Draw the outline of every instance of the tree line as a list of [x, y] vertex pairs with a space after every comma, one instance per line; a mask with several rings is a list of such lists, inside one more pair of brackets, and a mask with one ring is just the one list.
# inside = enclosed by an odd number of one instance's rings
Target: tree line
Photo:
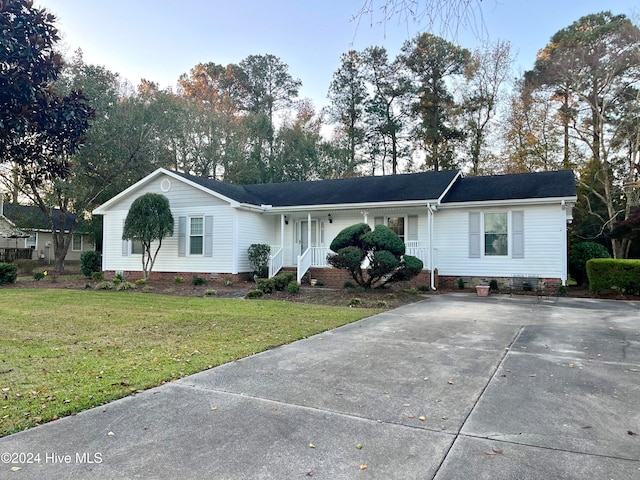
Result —
[[[619, 259], [634, 254], [633, 229], [616, 230], [616, 225], [631, 218], [639, 203], [640, 147], [640, 30], [628, 17], [605, 12], [585, 16], [553, 35], [530, 70], [514, 79], [512, 46], [504, 40], [471, 51], [428, 32], [406, 41], [399, 52], [391, 53], [379, 46], [345, 52], [328, 88], [329, 106], [318, 111], [309, 99], [299, 99], [300, 79], [293, 78], [286, 63], [272, 54], [251, 55], [235, 64], [200, 63], [179, 78], [176, 89], [161, 89], [153, 81], [143, 80], [135, 88], [103, 66], [87, 64], [79, 51], [64, 63], [55, 49], [57, 35], [54, 16], [21, 0], [0, 4], [0, 17], [11, 35], [1, 37], [3, 59], [25, 83], [0, 83], [3, 112], [0, 148], [5, 186], [16, 200], [25, 195], [46, 213], [53, 207], [82, 219], [87, 212], [160, 166], [238, 184], [267, 183], [458, 168], [474, 175], [571, 168], [577, 173], [580, 193], [573, 230], [576, 239], [596, 239], [609, 245]], [[36, 40], [31, 54], [11, 46], [16, 32], [26, 26], [25, 42]], [[66, 254], [71, 235], [54, 248]], [[63, 256], [55, 262], [62, 268]]]

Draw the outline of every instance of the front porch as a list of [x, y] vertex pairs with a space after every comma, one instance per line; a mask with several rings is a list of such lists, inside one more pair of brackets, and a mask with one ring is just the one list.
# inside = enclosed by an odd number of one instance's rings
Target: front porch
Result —
[[[333, 269], [333, 267], [327, 263], [327, 256], [334, 253], [329, 247], [323, 246], [313, 246], [306, 249], [304, 253], [298, 256], [296, 265], [285, 265], [284, 261], [284, 250], [282, 246], [278, 245], [272, 245], [269, 263], [269, 277], [273, 277], [282, 269], [288, 267], [295, 267], [297, 274], [297, 281], [300, 283], [305, 274], [310, 270], [327, 269]], [[405, 253], [418, 258], [423, 262], [426, 271], [429, 264], [429, 254], [428, 247], [417, 241], [405, 241], [406, 250]]]

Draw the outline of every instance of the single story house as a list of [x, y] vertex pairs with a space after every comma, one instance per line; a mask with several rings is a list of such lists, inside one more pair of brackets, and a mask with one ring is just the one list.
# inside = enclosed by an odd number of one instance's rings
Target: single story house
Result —
[[[46, 217], [38, 207], [9, 203], [5, 204], [0, 200], [0, 261], [11, 260], [18, 258], [38, 260], [45, 264], [53, 264], [55, 257], [53, 234], [51, 228]], [[87, 234], [80, 232], [73, 234], [72, 242], [66, 256], [66, 261], [79, 262], [80, 256], [84, 251], [95, 250], [95, 246]], [[67, 233], [74, 219], [73, 215], [68, 215], [64, 227], [61, 223], [60, 212], [56, 209], [53, 213], [54, 229], [59, 232], [62, 227]]]
[[306, 273], [328, 285], [341, 286], [347, 273], [327, 266], [326, 259], [331, 241], [345, 227], [362, 222], [371, 225], [384, 224], [393, 229], [406, 243], [406, 253], [419, 257], [424, 262], [424, 273], [414, 280], [414, 285], [455, 285], [460, 277], [471, 285], [518, 276], [534, 276], [564, 284], [567, 279], [567, 225], [572, 219], [572, 208], [577, 200], [574, 174], [570, 170], [467, 178], [458, 170], [274, 184], [235, 185], [160, 168], [97, 208], [93, 213], [104, 216], [103, 271], [141, 274], [140, 247], [121, 238], [125, 218], [133, 201], [149, 191], [167, 196], [175, 221], [174, 236], [164, 239], [152, 275], [208, 276], [215, 278], [225, 275], [244, 276], [251, 272], [247, 251], [251, 244], [269, 244], [271, 248], [270, 276], [283, 269], [295, 269], [299, 282]]

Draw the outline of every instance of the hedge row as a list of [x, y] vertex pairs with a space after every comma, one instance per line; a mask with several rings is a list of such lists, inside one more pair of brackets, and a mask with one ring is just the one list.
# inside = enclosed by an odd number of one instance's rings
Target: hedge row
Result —
[[590, 291], [596, 293], [606, 290], [616, 289], [626, 294], [636, 295], [640, 295], [640, 260], [600, 259], [592, 259], [587, 262], [586, 266]]

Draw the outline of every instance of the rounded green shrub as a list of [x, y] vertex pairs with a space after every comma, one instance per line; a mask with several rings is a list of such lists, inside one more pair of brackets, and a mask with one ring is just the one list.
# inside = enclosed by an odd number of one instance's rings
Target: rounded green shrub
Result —
[[86, 251], [81, 254], [80, 259], [80, 267], [83, 275], [88, 278], [91, 278], [93, 273], [101, 271], [101, 264], [100, 253], [96, 251]]
[[17, 279], [17, 273], [18, 269], [17, 265], [10, 263], [0, 263], [0, 285], [12, 283], [15, 283]]
[[261, 290], [255, 289], [257, 290], [252, 290], [247, 293], [245, 297], [245, 298], [250, 299], [262, 298], [264, 294], [265, 293]]
[[297, 282], [290, 282], [287, 287], [287, 291], [292, 294], [296, 294], [299, 293], [300, 289], [300, 284]]

